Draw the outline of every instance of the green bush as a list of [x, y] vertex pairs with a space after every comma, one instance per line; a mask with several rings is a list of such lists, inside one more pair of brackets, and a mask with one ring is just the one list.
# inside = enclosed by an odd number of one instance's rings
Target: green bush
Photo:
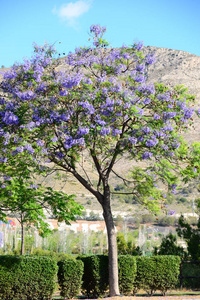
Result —
[[84, 265], [84, 271], [82, 289], [82, 293], [88, 297], [96, 297], [103, 296], [108, 288], [109, 283], [108, 266], [108, 256], [104, 255], [83, 255], [76, 258], [79, 259], [83, 261]]
[[46, 256], [54, 258], [58, 263], [60, 260], [69, 259], [73, 259], [74, 257], [73, 255], [64, 253], [62, 252], [58, 253], [51, 250], [45, 250], [41, 248], [37, 248], [33, 249], [33, 254], [30, 255], [33, 256], [31, 255], [38, 256]]
[[180, 264], [181, 260], [179, 256], [167, 255], [169, 256], [162, 256], [140, 257], [136, 257], [137, 265], [137, 274], [136, 279], [134, 285], [134, 294], [137, 290], [141, 289], [145, 290], [148, 294], [152, 295], [156, 290], [160, 290], [164, 295], [168, 289], [175, 287], [178, 282], [179, 275], [180, 271]]
[[58, 268], [55, 260], [49, 257], [36, 257], [22, 256], [0, 256], [0, 299], [3, 300], [45, 300], [50, 299], [53, 293], [55, 285], [55, 280]]
[[200, 290], [200, 277], [199, 279], [200, 273], [200, 260], [199, 263], [190, 262], [188, 263], [183, 263], [182, 266], [182, 275], [185, 276], [198, 277], [196, 278], [183, 278], [183, 288], [195, 290]]
[[81, 260], [69, 259], [65, 259], [67, 260], [62, 260], [58, 262], [59, 269], [58, 272], [58, 281], [60, 288], [61, 292], [60, 295], [65, 298], [70, 299], [77, 295], [78, 295], [79, 292], [81, 287], [84, 265], [82, 261]]
[[135, 278], [136, 276], [137, 265], [136, 264], [136, 258], [130, 255], [120, 255], [118, 258], [119, 279], [119, 285], [120, 293], [122, 293], [124, 295], [129, 295], [133, 291]]
[[186, 257], [187, 253], [185, 252], [183, 247], [182, 246], [178, 246], [177, 241], [177, 237], [171, 233], [169, 233], [169, 234], [162, 238], [162, 239], [161, 243], [159, 247], [155, 247], [154, 250], [154, 255], [173, 255], [183, 257], [181, 258]]

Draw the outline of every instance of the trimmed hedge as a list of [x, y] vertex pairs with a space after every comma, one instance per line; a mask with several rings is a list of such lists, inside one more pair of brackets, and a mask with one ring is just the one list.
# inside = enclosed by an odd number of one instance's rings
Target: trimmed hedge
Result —
[[96, 298], [100, 296], [103, 296], [108, 288], [109, 284], [108, 267], [108, 256], [106, 255], [82, 255], [77, 257], [77, 259], [81, 260], [84, 264], [84, 271], [82, 289], [82, 293], [88, 297], [94, 297]]
[[[80, 259], [84, 262], [84, 271], [82, 289], [82, 293], [88, 297], [100, 297], [104, 296], [109, 286], [108, 255], [84, 255], [77, 258]], [[136, 278], [136, 260], [134, 256], [128, 255], [121, 255], [118, 257], [119, 281], [119, 288], [121, 293], [125, 295], [129, 295], [133, 291], [135, 276]]]
[[0, 256], [0, 300], [46, 300], [51, 298], [54, 290], [55, 284], [55, 280], [57, 273], [58, 268], [55, 260], [51, 258], [47, 257], [29, 256]]
[[119, 287], [120, 293], [122, 293], [124, 295], [128, 295], [132, 293], [134, 287], [134, 283], [137, 272], [137, 267], [136, 260], [135, 256], [127, 255], [121, 255], [118, 257], [118, 261], [119, 279]]
[[156, 290], [160, 290], [165, 296], [166, 291], [174, 287], [178, 282], [180, 271], [180, 264], [181, 260], [179, 256], [174, 256], [169, 255], [165, 256], [139, 257], [136, 258], [137, 262], [137, 274], [136, 279], [133, 290], [134, 294], [140, 289], [144, 289], [148, 294], [152, 295]]
[[59, 269], [58, 272], [58, 284], [59, 282], [61, 292], [60, 295], [65, 298], [70, 299], [77, 295], [78, 295], [79, 292], [81, 287], [83, 274], [84, 266], [83, 262], [81, 260], [69, 259], [65, 259], [67, 260], [62, 260], [58, 262]]

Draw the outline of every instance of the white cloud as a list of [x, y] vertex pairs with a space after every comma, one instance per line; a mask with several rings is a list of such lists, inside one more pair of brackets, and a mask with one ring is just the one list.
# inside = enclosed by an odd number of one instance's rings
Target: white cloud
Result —
[[77, 21], [80, 16], [89, 11], [90, 7], [91, 9], [92, 0], [79, 0], [79, 1], [72, 3], [74, 2], [67, 3], [62, 6], [57, 10], [56, 8], [53, 9], [53, 13], [57, 14], [61, 20], [67, 23], [67, 25], [71, 26], [73, 27], [77, 25]]

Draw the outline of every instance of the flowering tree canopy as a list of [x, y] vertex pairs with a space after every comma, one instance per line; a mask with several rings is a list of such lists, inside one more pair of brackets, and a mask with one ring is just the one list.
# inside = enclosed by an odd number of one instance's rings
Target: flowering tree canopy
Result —
[[[118, 49], [107, 48], [108, 44], [103, 37], [106, 29], [97, 25], [91, 25], [90, 32], [93, 38], [93, 47], [78, 48], [67, 56], [61, 68], [59, 60], [54, 59], [55, 50], [50, 46], [46, 45], [42, 47], [35, 45], [35, 55], [29, 60], [25, 60], [23, 65], [14, 65], [11, 70], [4, 74], [4, 79], [1, 85], [4, 95], [0, 100], [0, 137], [2, 145], [0, 161], [5, 165], [9, 155], [15, 155], [21, 153], [26, 153], [32, 156], [38, 169], [44, 168], [44, 160], [54, 164], [56, 168], [70, 173], [88, 190], [94, 195], [102, 206], [108, 233], [110, 269], [110, 289], [111, 296], [118, 293], [116, 274], [116, 249], [115, 236], [110, 204], [110, 191], [109, 180], [111, 173], [121, 179], [128, 187], [130, 192], [136, 195], [139, 201], [153, 210], [157, 210], [164, 195], [157, 187], [157, 182], [160, 180], [174, 190], [176, 186], [177, 177], [174, 172], [177, 167], [177, 161], [187, 153], [187, 147], [180, 134], [181, 130], [187, 129], [194, 111], [188, 104], [194, 97], [186, 94], [185, 89], [181, 86], [172, 89], [160, 84], [147, 84], [146, 79], [147, 66], [155, 61], [155, 57], [150, 55], [144, 56], [142, 49], [143, 43], [135, 44], [131, 47], [124, 46]], [[124, 178], [115, 170], [115, 166], [120, 163], [121, 157], [129, 159], [137, 164], [130, 164], [131, 170], [129, 178]], [[96, 187], [89, 177], [84, 165], [84, 160], [90, 160], [94, 166], [99, 179]], [[145, 162], [146, 167], [139, 167], [139, 161]]]

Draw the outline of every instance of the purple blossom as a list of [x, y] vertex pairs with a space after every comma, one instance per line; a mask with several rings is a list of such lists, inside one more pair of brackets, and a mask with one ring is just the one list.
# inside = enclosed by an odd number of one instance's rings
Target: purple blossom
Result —
[[24, 149], [24, 147], [22, 146], [18, 147], [17, 146], [15, 152], [18, 153], [22, 153]]
[[113, 128], [112, 131], [112, 135], [115, 136], [119, 134], [121, 134], [122, 131], [119, 129]]
[[140, 83], [144, 83], [145, 81], [145, 77], [143, 75], [139, 75], [135, 77], [135, 81]]
[[15, 69], [14, 68], [13, 66], [12, 68], [4, 73], [3, 78], [4, 79], [15, 79], [17, 77], [17, 73]]
[[143, 64], [137, 64], [136, 67], [136, 71], [141, 72], [143, 72], [145, 68], [145, 65]]
[[16, 94], [18, 97], [19, 98], [23, 101], [25, 101], [33, 99], [35, 96], [33, 92], [34, 91], [29, 90], [27, 91], [21, 92], [17, 92]]
[[140, 43], [135, 43], [133, 44], [133, 48], [137, 49], [139, 52], [143, 47], [143, 41], [138, 42]]
[[86, 109], [89, 114], [91, 115], [95, 113], [95, 110], [92, 104], [88, 104], [90, 103], [87, 101], [83, 102], [78, 102], [78, 105], [81, 106], [82, 106], [82, 108]]
[[7, 157], [0, 157], [0, 162], [5, 163], [7, 162]]
[[170, 216], [175, 214], [175, 210], [171, 210], [171, 208], [168, 212], [168, 216], [169, 214]]
[[58, 139], [55, 135], [52, 139], [51, 137], [51, 141], [55, 143], [56, 141], [57, 143]]
[[161, 118], [160, 115], [159, 115], [155, 113], [153, 117], [155, 121], [156, 120], [159, 120]]
[[77, 134], [81, 136], [84, 135], [88, 134], [89, 132], [89, 128], [87, 127], [79, 127], [78, 132], [77, 130]]
[[149, 134], [151, 132], [151, 128], [150, 128], [147, 126], [143, 128], [142, 131], [144, 134]]
[[30, 144], [26, 144], [24, 147], [24, 151], [25, 150], [29, 151], [30, 154], [33, 154], [35, 152], [31, 145]]
[[44, 145], [44, 141], [42, 140], [37, 140], [36, 144], [39, 146], [43, 147]]
[[166, 145], [164, 144], [163, 144], [162, 143], [161, 148], [166, 151], [170, 148]]
[[129, 139], [128, 139], [130, 143], [134, 145], [135, 144], [137, 143], [137, 138], [133, 137], [129, 137]]
[[179, 106], [183, 111], [186, 107], [186, 102], [184, 101], [177, 101], [177, 106]]
[[185, 108], [184, 109], [184, 118], [188, 119], [192, 117], [194, 110], [194, 109], [187, 107]]
[[173, 118], [178, 114], [175, 112], [164, 112], [163, 117], [165, 120], [172, 118]]
[[105, 121], [101, 119], [100, 115], [96, 115], [95, 118], [95, 122], [99, 125], [103, 126], [107, 124], [106, 123]]
[[171, 144], [172, 148], [177, 149], [180, 147], [180, 143], [176, 142]]
[[151, 152], [144, 152], [141, 157], [143, 158], [141, 159], [148, 159], [152, 157], [153, 155], [153, 153]]
[[151, 101], [151, 99], [149, 98], [145, 98], [147, 99], [144, 99], [143, 103], [146, 105], [148, 105]]
[[38, 185], [32, 184], [30, 184], [30, 188], [37, 189], [38, 189]]
[[56, 158], [57, 156], [60, 160], [63, 159], [64, 155], [62, 152], [57, 152], [56, 154]]
[[174, 130], [174, 128], [170, 125], [166, 125], [168, 126], [163, 127], [163, 131], [170, 131], [170, 132]]
[[67, 96], [68, 92], [67, 90], [61, 90], [59, 93], [60, 96]]
[[97, 36], [105, 32], [106, 31], [106, 27], [102, 27], [99, 25], [91, 25], [90, 28], [90, 32], [95, 34], [95, 36]]
[[7, 111], [1, 115], [3, 115], [2, 121], [7, 125], [17, 125], [19, 122], [19, 120], [17, 116], [12, 113], [14, 112], [8, 111]]
[[107, 127], [103, 127], [100, 131], [99, 134], [103, 136], [106, 135], [108, 135], [109, 134], [111, 130], [110, 127], [106, 128]]
[[146, 143], [144, 144], [148, 147], [152, 147], [155, 146], [158, 142], [158, 141], [155, 137], [151, 137], [151, 139], [147, 139]]
[[143, 136], [139, 136], [138, 139], [139, 142], [143, 142], [144, 138]]
[[140, 84], [137, 88], [137, 90], [142, 93], [143, 93], [144, 96], [148, 96], [150, 94], [155, 94], [155, 88], [154, 84], [148, 84], [150, 85], [143, 84], [141, 86]]
[[151, 55], [153, 54], [148, 54], [146, 57], [146, 64], [153, 64], [156, 60], [155, 54]]
[[0, 105], [4, 105], [6, 103], [5, 99], [0, 97]]

